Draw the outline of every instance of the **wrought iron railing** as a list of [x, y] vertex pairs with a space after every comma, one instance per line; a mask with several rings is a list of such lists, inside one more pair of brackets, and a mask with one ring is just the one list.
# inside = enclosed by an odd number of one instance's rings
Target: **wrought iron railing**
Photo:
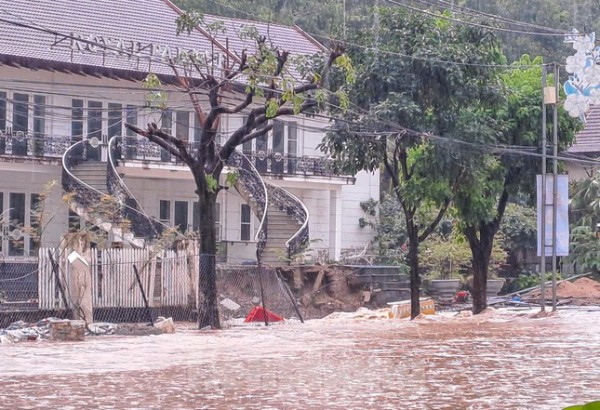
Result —
[[301, 200], [291, 193], [273, 184], [266, 184], [270, 203], [275, 205], [297, 220], [302, 224], [298, 230], [286, 243], [288, 254], [290, 260], [296, 255], [306, 249], [309, 243], [309, 212], [307, 208]]
[[62, 157], [65, 152], [72, 143], [71, 137], [53, 137], [40, 134], [35, 135], [21, 131], [11, 132], [0, 131], [0, 155], [7, 155], [23, 157], [45, 157], [58, 158]]
[[260, 259], [268, 238], [268, 217], [267, 213], [268, 207], [268, 192], [265, 183], [251, 162], [244, 155], [237, 151], [234, 151], [229, 160], [227, 165], [238, 170], [238, 176], [235, 183], [235, 188], [251, 207], [256, 215], [261, 221], [255, 239], [257, 243], [257, 255]]
[[163, 223], [150, 217], [144, 212], [142, 207], [116, 170], [116, 158], [118, 153], [122, 154], [122, 137], [116, 136], [110, 139], [109, 144], [107, 168], [107, 183], [108, 191], [117, 201], [121, 209], [122, 216], [130, 222], [132, 231], [135, 237], [147, 239], [156, 239], [159, 235], [169, 227]]
[[95, 214], [101, 214], [102, 218], [107, 222], [114, 223], [120, 223], [122, 219], [120, 214], [117, 210], [113, 200], [108, 195], [103, 193], [89, 185], [74, 175], [72, 171], [73, 167], [85, 160], [86, 145], [90, 143], [87, 139], [75, 143], [64, 152], [62, 159], [62, 185], [67, 194], [74, 194], [74, 199], [76, 203], [84, 207], [89, 218]]
[[[351, 177], [344, 175], [339, 175], [336, 171], [334, 161], [328, 157], [310, 156], [300, 156], [283, 153], [268, 151], [244, 151], [244, 154], [260, 174], [302, 176]], [[136, 160], [167, 163], [176, 163], [176, 159], [170, 155], [159, 146], [150, 142], [145, 139], [138, 139], [135, 137], [125, 137], [121, 153], [123, 158], [129, 160]], [[194, 156], [197, 147], [195, 142], [190, 142], [190, 151]]]

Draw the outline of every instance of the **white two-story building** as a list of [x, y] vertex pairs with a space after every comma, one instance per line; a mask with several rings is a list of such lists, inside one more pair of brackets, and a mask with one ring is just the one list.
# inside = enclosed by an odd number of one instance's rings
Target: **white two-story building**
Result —
[[[176, 35], [176, 20], [181, 11], [167, 0], [0, 0], [0, 211], [4, 211], [1, 247], [4, 257], [35, 256], [39, 245], [56, 247], [64, 234], [77, 223], [95, 223], [106, 229], [108, 242], [121, 242], [129, 246], [144, 246], [152, 235], [147, 228], [161, 226], [153, 220], [188, 232], [200, 226], [203, 218], [197, 211], [195, 187], [190, 171], [161, 149], [123, 127], [126, 121], [144, 128], [148, 122], [157, 122], [164, 130], [193, 144], [196, 136], [196, 118], [188, 94], [178, 88], [169, 62], [182, 52], [193, 53], [217, 64], [238, 59], [243, 48], [252, 51], [255, 43], [239, 33], [252, 26], [274, 46], [297, 55], [312, 55], [326, 50], [299, 28], [206, 16], [202, 26], [188, 34]], [[379, 175], [360, 172], [357, 176], [336, 175], [330, 162], [317, 148], [328, 125], [327, 119], [296, 116], [277, 120], [271, 133], [244, 145], [241, 151], [257, 175], [238, 184], [264, 182], [269, 193], [266, 261], [273, 263], [288, 256], [291, 238], [303, 235], [303, 244], [323, 250], [331, 260], [337, 260], [345, 249], [365, 247], [372, 235], [359, 227], [360, 202], [379, 196]], [[256, 186], [241, 186], [221, 191], [218, 198], [217, 232], [226, 261], [235, 263], [256, 258], [255, 234], [264, 227], [256, 211]], [[29, 237], [25, 228], [35, 223], [32, 214], [48, 181], [58, 181], [45, 204], [41, 242]], [[104, 222], [88, 214], [104, 193], [118, 199], [122, 214]], [[143, 81], [150, 72], [162, 80], [166, 105], [157, 108], [149, 103], [153, 95]], [[223, 140], [244, 121], [243, 113], [223, 120], [219, 130]], [[114, 227], [125, 218], [131, 222], [130, 235]], [[214, 22], [219, 22], [220, 30], [210, 30]], [[72, 191], [71, 200], [69, 205], [63, 198]]]

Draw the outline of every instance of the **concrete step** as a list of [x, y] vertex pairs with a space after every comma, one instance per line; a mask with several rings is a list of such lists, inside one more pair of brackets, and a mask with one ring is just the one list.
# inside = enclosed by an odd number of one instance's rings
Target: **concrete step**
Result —
[[267, 213], [268, 217], [269, 223], [278, 224], [298, 224], [302, 225], [294, 218], [289, 216], [278, 215], [275, 215], [270, 213]]

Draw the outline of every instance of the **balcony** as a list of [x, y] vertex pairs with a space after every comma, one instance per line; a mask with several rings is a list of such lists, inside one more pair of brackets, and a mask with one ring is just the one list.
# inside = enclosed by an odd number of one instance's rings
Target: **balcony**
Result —
[[12, 132], [4, 132], [0, 131], [0, 156], [24, 158], [37, 158], [59, 159], [66, 150], [71, 144], [71, 137], [63, 137], [35, 136], [31, 134], [20, 131]]
[[[351, 175], [340, 175], [335, 172], [335, 162], [330, 158], [315, 156], [299, 156], [270, 151], [244, 151], [245, 156], [250, 160], [261, 175], [281, 178], [286, 177], [307, 177], [312, 176], [347, 179], [349, 183], [355, 181]], [[147, 163], [166, 164], [174, 165], [178, 164], [175, 158], [155, 144], [135, 137], [126, 137], [125, 142], [119, 149], [118, 157], [124, 160], [142, 161]]]

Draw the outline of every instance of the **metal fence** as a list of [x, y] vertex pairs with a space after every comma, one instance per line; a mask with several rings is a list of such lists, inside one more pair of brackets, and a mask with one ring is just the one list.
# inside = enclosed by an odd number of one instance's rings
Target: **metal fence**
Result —
[[[38, 258], [26, 261], [0, 261], [0, 329], [16, 321], [31, 323], [50, 317], [68, 318], [76, 316], [81, 300], [87, 296], [93, 312], [93, 322], [150, 322], [159, 316], [170, 317], [177, 321], [197, 322], [197, 303], [199, 276], [199, 256], [183, 250], [164, 250], [157, 252], [141, 249], [90, 249], [84, 259], [85, 275], [78, 276], [73, 262], [66, 253], [55, 249], [41, 248]], [[221, 323], [225, 326], [242, 324], [257, 306], [285, 319], [301, 318], [290, 290], [274, 268], [240, 265], [215, 265], [217, 293], [216, 297]]]

